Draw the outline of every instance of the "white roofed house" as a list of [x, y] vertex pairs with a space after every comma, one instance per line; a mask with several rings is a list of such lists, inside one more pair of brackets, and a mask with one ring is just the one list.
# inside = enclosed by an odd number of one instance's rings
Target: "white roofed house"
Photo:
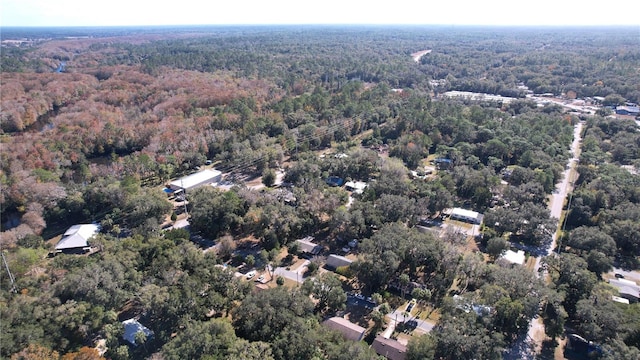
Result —
[[526, 259], [525, 252], [522, 250], [517, 250], [519, 251], [515, 252], [512, 250], [507, 250], [501, 257], [501, 259], [503, 259], [512, 264], [515, 264], [522, 265], [525, 263]]
[[134, 318], [132, 318], [122, 322], [124, 328], [123, 339], [134, 346], [140, 345], [136, 343], [136, 337], [140, 335], [137, 334], [139, 333], [143, 334], [145, 339], [149, 339], [153, 336], [153, 332], [149, 329], [143, 325]]
[[63, 235], [61, 239], [55, 247], [56, 252], [73, 253], [79, 253], [86, 252], [90, 250], [89, 240], [96, 234], [98, 233], [100, 229], [99, 225], [93, 224], [78, 224], [70, 227]]
[[459, 208], [453, 208], [450, 213], [451, 219], [460, 221], [467, 222], [478, 225], [482, 223], [483, 219], [483, 214], [470, 210]]
[[345, 183], [345, 185], [346, 189], [357, 194], [362, 194], [368, 185], [366, 182], [356, 181], [349, 181]]

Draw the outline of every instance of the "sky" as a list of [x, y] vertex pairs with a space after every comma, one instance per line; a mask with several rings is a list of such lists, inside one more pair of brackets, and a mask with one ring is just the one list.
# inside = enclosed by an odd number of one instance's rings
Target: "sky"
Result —
[[319, 0], [312, 1], [296, 0], [113, 0], [106, 1], [85, 0], [0, 0], [0, 26], [125, 26], [148, 25], [216, 25], [239, 24], [423, 24], [432, 25], [569, 26], [634, 25], [640, 27], [640, 0], [608, 0], [604, 2], [590, 2], [574, 0], [533, 0], [529, 1], [497, 0]]

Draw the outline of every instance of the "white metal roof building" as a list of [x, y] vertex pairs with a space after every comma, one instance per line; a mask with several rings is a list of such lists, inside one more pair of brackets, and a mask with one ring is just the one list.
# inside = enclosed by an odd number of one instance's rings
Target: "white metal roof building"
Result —
[[99, 225], [93, 224], [78, 224], [70, 227], [64, 234], [62, 238], [55, 247], [56, 250], [60, 251], [85, 248], [89, 246], [88, 242], [94, 235], [98, 233], [100, 229]]
[[501, 258], [513, 264], [517, 264], [522, 265], [525, 263], [526, 256], [525, 258], [525, 253], [523, 250], [519, 250], [515, 252], [511, 250], [507, 250], [502, 256]]
[[153, 336], [153, 332], [135, 319], [131, 318], [122, 322], [124, 328], [123, 339], [135, 346], [137, 346], [136, 341], [136, 334], [140, 332], [144, 333], [147, 339]]
[[213, 169], [206, 169], [201, 171], [176, 180], [175, 180], [170, 183], [170, 188], [175, 191], [180, 190], [186, 191], [192, 189], [205, 185], [218, 182], [222, 179], [222, 174], [220, 171]]
[[457, 220], [468, 222], [475, 224], [481, 224], [483, 219], [483, 214], [470, 210], [459, 208], [452, 208], [450, 215], [452, 219]]
[[366, 182], [356, 181], [349, 181], [345, 183], [345, 187], [350, 191], [354, 192], [358, 194], [362, 194], [368, 185]]

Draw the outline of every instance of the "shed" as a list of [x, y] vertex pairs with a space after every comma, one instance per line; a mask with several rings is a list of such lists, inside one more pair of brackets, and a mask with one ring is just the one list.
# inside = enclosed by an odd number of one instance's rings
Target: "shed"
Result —
[[213, 169], [206, 169], [201, 171], [184, 177], [173, 181], [169, 185], [172, 190], [177, 191], [181, 190], [186, 191], [205, 185], [219, 182], [222, 178], [222, 174], [220, 171]]
[[346, 266], [350, 266], [353, 261], [343, 256], [332, 254], [327, 257], [326, 266], [329, 268], [336, 269], [340, 267]]
[[69, 252], [86, 251], [89, 247], [89, 241], [94, 235], [98, 233], [100, 229], [99, 225], [93, 224], [79, 224], [72, 226], [66, 231], [61, 239], [55, 247], [56, 251], [61, 252]]
[[372, 347], [376, 352], [378, 354], [390, 360], [404, 360], [406, 356], [407, 347], [396, 340], [388, 339], [380, 335], [375, 338]]
[[323, 322], [323, 325], [333, 330], [340, 332], [346, 339], [354, 341], [361, 341], [364, 337], [367, 329], [358, 325], [353, 323], [346, 319], [341, 317], [333, 317]]
[[123, 339], [130, 343], [130, 344], [137, 347], [136, 340], [136, 334], [140, 332], [144, 333], [147, 339], [151, 338], [153, 336], [153, 332], [149, 329], [140, 323], [134, 318], [132, 318], [122, 322], [124, 328]]

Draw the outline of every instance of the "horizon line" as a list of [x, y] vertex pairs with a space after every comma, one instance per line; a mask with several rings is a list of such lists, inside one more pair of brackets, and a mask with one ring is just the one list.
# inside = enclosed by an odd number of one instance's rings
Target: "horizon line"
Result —
[[550, 28], [581, 28], [588, 27], [592, 28], [613, 27], [619, 28], [630, 27], [636, 27], [640, 32], [640, 24], [539, 24], [485, 24], [435, 23], [230, 23], [226, 24], [138, 24], [116, 25], [0, 25], [0, 28], [115, 28], [138, 27], [221, 27], [244, 26], [363, 26], [394, 27], [412, 27], [429, 26], [440, 27], [444, 26], [449, 27], [455, 26], [462, 27], [497, 27], [504, 28], [508, 27], [525, 28], [539, 27]]

